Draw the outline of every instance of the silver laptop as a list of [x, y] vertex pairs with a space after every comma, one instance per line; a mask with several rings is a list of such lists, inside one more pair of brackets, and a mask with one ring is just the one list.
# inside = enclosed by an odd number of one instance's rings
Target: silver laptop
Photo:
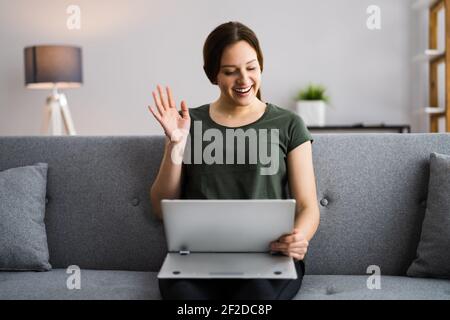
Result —
[[241, 278], [296, 279], [297, 275], [293, 259], [280, 253], [274, 255], [270, 253], [270, 242], [277, 240], [280, 236], [292, 232], [294, 225], [296, 203], [294, 199], [280, 200], [250, 200], [162, 200], [161, 204], [166, 238], [169, 252], [166, 257], [157, 278]]

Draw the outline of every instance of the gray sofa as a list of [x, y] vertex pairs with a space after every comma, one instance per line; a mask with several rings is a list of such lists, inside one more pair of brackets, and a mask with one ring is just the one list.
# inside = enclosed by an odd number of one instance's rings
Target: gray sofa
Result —
[[[166, 254], [166, 248], [162, 224], [153, 216], [149, 200], [149, 189], [158, 170], [162, 155], [164, 140], [163, 136], [95, 137], [0, 137], [0, 170], [42, 162], [49, 163], [47, 190], [46, 225], [52, 272], [0, 272], [0, 299], [160, 299], [156, 275]], [[430, 152], [450, 153], [450, 134], [316, 134], [314, 138], [313, 153], [321, 220], [318, 232], [311, 242], [306, 261], [306, 275], [296, 299], [450, 299], [450, 280], [405, 277], [406, 270], [415, 257], [426, 204]], [[73, 264], [81, 267], [81, 289], [68, 290], [66, 283], [69, 276], [65, 269]], [[367, 267], [377, 265], [381, 271], [381, 289], [369, 289]]]

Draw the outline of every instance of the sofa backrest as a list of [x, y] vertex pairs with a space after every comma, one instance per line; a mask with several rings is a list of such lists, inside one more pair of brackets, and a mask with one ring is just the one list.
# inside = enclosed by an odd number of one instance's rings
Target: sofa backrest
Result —
[[[77, 265], [82, 268], [93, 269], [158, 271], [164, 259], [167, 248], [165, 243], [162, 223], [153, 216], [149, 199], [149, 190], [159, 168], [164, 146], [164, 136], [130, 136], [96, 137], [79, 136], [75, 137], [0, 137], [0, 170], [42, 162], [49, 163], [47, 192], [46, 225], [52, 268], [66, 268], [70, 265]], [[429, 156], [431, 152], [450, 154], [450, 134], [315, 134], [313, 146], [313, 155], [321, 220], [320, 228], [311, 242], [306, 261], [307, 274], [365, 274], [369, 265], [378, 265], [384, 275], [404, 275], [415, 255], [426, 205], [429, 171]]]

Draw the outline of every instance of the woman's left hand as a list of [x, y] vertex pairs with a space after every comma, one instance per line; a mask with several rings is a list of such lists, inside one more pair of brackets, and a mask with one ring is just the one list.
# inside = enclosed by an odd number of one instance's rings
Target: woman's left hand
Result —
[[285, 255], [293, 258], [296, 260], [303, 260], [306, 254], [309, 243], [303, 235], [301, 234], [299, 229], [294, 229], [292, 233], [282, 236], [277, 240], [271, 243], [269, 248], [273, 251], [281, 252]]

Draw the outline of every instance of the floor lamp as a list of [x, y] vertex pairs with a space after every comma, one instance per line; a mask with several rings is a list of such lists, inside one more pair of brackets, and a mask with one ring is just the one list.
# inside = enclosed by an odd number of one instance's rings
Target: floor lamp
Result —
[[42, 125], [42, 134], [49, 134], [49, 128], [52, 135], [63, 135], [63, 129], [67, 135], [76, 135], [76, 133], [65, 94], [58, 91], [58, 89], [77, 88], [81, 86], [82, 82], [82, 57], [81, 48], [70, 46], [40, 46], [26, 47], [24, 51], [25, 65], [25, 84], [27, 88], [34, 89], [51, 89], [52, 93], [46, 100]]

